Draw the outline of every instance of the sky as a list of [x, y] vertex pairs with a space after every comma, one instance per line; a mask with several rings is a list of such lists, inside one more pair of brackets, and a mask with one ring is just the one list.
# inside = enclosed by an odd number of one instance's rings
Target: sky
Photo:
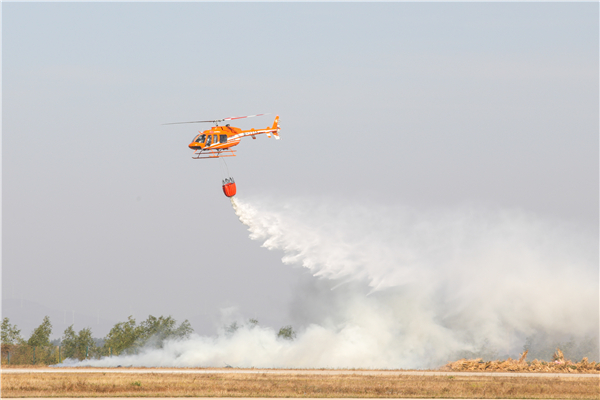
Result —
[[55, 338], [73, 321], [77, 330], [90, 326], [95, 336], [105, 336], [112, 325], [132, 315], [139, 321], [150, 315], [171, 315], [179, 321], [189, 319], [197, 333], [210, 334], [221, 324], [221, 316], [232, 312], [274, 327], [295, 323], [293, 310], [306, 282], [314, 279], [309, 268], [281, 262], [285, 249], [268, 250], [250, 238], [220, 187], [224, 172], [221, 160], [193, 160], [188, 145], [196, 133], [210, 125], [161, 125], [170, 122], [201, 120], [265, 113], [271, 115], [240, 121], [239, 128], [265, 128], [279, 114], [282, 140], [244, 140], [226, 166], [237, 183], [238, 197], [260, 204], [294, 204], [299, 201], [357, 204], [373, 211], [400, 206], [424, 211], [470, 207], [521, 212], [565, 225], [594, 242], [596, 269], [598, 250], [599, 17], [598, 3], [2, 3], [2, 311], [28, 336], [45, 314], [51, 315]]

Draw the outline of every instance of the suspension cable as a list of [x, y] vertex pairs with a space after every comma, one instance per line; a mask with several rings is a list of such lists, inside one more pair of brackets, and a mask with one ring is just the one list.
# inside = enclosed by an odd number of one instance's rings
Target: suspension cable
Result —
[[227, 173], [226, 179], [227, 178], [231, 177], [230, 176], [227, 164], [223, 157], [219, 157], [223, 163], [222, 168], [224, 164], [225, 168], [225, 170], [222, 169], [222, 171]]

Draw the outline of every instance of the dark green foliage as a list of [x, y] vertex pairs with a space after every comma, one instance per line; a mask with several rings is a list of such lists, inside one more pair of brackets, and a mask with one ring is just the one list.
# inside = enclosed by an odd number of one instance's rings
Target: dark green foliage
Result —
[[58, 354], [58, 348], [50, 343], [49, 338], [52, 331], [52, 326], [47, 315], [43, 320], [42, 324], [35, 329], [28, 341], [23, 340], [20, 335], [20, 330], [15, 326], [11, 325], [8, 318], [4, 318], [2, 322], [2, 363], [8, 363], [9, 353], [10, 355], [11, 364], [37, 364], [46, 365], [56, 363]]
[[187, 338], [193, 331], [188, 321], [186, 320], [178, 327], [176, 327], [176, 321], [171, 316], [165, 317], [161, 316], [157, 318], [151, 315], [146, 320], [142, 322], [139, 327], [139, 335], [138, 342], [140, 346], [151, 345], [154, 347], [162, 347], [163, 342], [168, 339], [178, 339]]
[[131, 316], [129, 316], [127, 321], [118, 323], [114, 326], [106, 337], [104, 347], [112, 349], [112, 354], [118, 355], [124, 352], [128, 349], [132, 349], [138, 338], [139, 329], [136, 325], [135, 319]]
[[61, 342], [61, 347], [62, 357], [66, 359], [67, 358], [74, 358], [76, 351], [76, 344], [77, 336], [73, 328], [73, 325], [72, 325], [65, 329]]
[[49, 337], [52, 332], [52, 325], [50, 321], [48, 316], [45, 316], [41, 325], [36, 328], [33, 332], [30, 338], [28, 339], [27, 344], [31, 346], [41, 347], [42, 346], [49, 346], [51, 345]]
[[64, 332], [61, 345], [62, 358], [72, 358], [82, 360], [96, 354], [97, 350], [92, 335], [91, 328], [84, 328], [76, 334], [71, 324]]
[[294, 340], [296, 337], [296, 333], [293, 329], [292, 326], [288, 325], [289, 326], [281, 327], [279, 331], [277, 337], [280, 338], [287, 340]]
[[176, 327], [176, 320], [170, 316], [166, 317], [161, 316], [157, 318], [151, 315], [146, 320], [137, 325], [135, 320], [131, 315], [127, 321], [116, 324], [111, 330], [105, 339], [103, 354], [107, 354], [111, 349], [113, 355], [124, 353], [129, 354], [136, 353], [141, 347], [156, 347], [160, 348], [165, 340], [180, 339], [188, 338], [193, 331], [188, 320], [186, 320]]
[[17, 329], [16, 325], [10, 325], [9, 318], [5, 317], [2, 321], [1, 328], [1, 344], [5, 345], [9, 345], [22, 344], [26, 341], [20, 336], [21, 329]]
[[165, 317], [161, 316], [157, 318], [151, 315], [144, 321], [140, 323], [139, 330], [139, 341], [146, 342], [151, 338], [158, 342], [161, 342], [173, 332], [176, 321], [171, 316]]
[[174, 340], [188, 338], [193, 331], [188, 320], [183, 321], [179, 326], [172, 317], [155, 317], [150, 315], [147, 319], [138, 325], [133, 317], [129, 316], [128, 321], [117, 323], [104, 339], [93, 338], [91, 328], [85, 328], [76, 333], [72, 325], [65, 330], [62, 338], [50, 342], [49, 337], [52, 331], [52, 326], [47, 315], [40, 326], [34, 330], [30, 338], [26, 343], [20, 336], [20, 331], [15, 326], [11, 325], [8, 318], [4, 318], [2, 322], [2, 364], [8, 363], [8, 355], [10, 354], [11, 364], [43, 364], [47, 365], [58, 363], [59, 357], [63, 360], [68, 358], [82, 360], [86, 358], [98, 358], [104, 356], [137, 353], [141, 347], [162, 347], [165, 340]]
[[186, 318], [180, 325], [180, 326], [175, 329], [172, 333], [169, 338], [172, 339], [185, 339], [189, 338], [192, 333], [194, 332], [192, 327], [188, 320]]

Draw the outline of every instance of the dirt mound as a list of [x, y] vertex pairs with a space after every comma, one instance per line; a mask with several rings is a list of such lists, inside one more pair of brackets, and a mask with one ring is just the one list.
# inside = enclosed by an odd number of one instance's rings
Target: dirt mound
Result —
[[530, 362], [526, 361], [527, 351], [522, 354], [519, 360], [508, 358], [507, 360], [485, 361], [481, 359], [475, 359], [471, 360], [463, 359], [449, 363], [441, 369], [443, 370], [450, 371], [477, 371], [510, 372], [549, 372], [572, 373], [600, 373], [600, 363], [588, 361], [586, 356], [579, 362], [575, 363], [569, 360], [565, 360], [561, 350], [557, 349], [551, 362], [541, 361], [536, 359]]

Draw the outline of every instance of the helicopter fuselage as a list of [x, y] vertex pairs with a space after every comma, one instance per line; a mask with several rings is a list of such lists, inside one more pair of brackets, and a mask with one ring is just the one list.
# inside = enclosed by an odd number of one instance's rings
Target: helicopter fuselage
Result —
[[211, 129], [200, 132], [187, 147], [195, 151], [193, 158], [197, 159], [235, 156], [235, 150], [230, 149], [239, 144], [243, 137], [251, 136], [254, 140], [258, 134], [266, 134], [267, 137], [273, 137], [280, 140], [279, 134], [280, 128], [278, 123], [279, 117], [277, 116], [274, 121], [273, 126], [262, 129], [253, 129], [245, 130], [227, 125], [223, 126], [213, 126]]
[[234, 146], [239, 144], [240, 140], [243, 135], [239, 136], [243, 131], [239, 128], [227, 126], [216, 126], [199, 133], [188, 146], [191, 150], [216, 149], [222, 149]]

